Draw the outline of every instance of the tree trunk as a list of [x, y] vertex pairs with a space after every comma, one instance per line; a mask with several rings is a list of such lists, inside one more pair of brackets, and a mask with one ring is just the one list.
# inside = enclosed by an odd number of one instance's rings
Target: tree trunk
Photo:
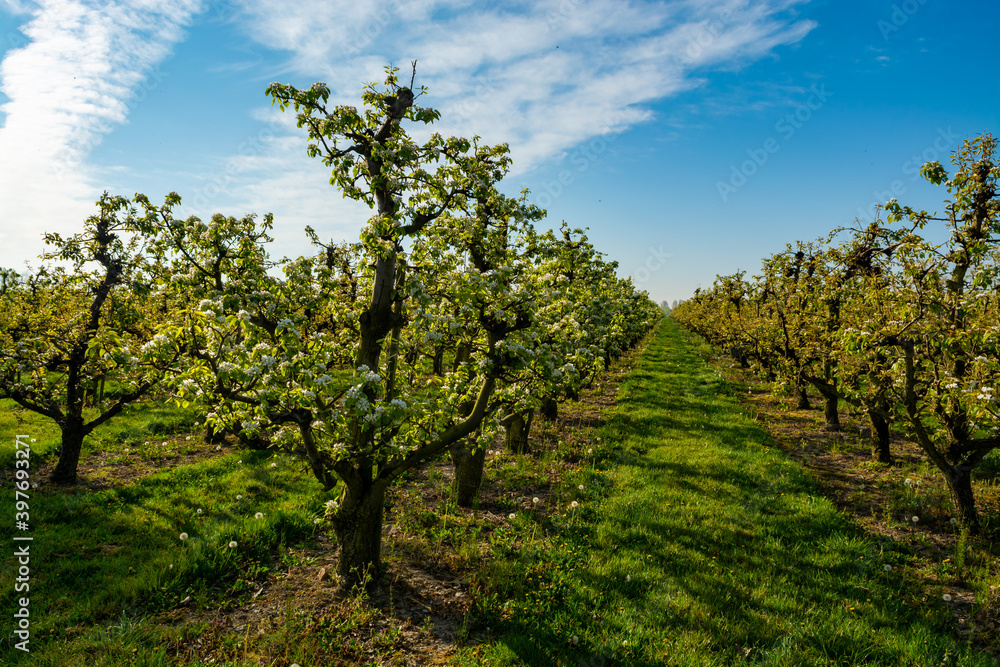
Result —
[[443, 375], [443, 360], [445, 349], [443, 345], [439, 345], [434, 349], [433, 364], [433, 371], [434, 375], [439, 376]]
[[481, 447], [473, 451], [474, 440], [462, 439], [450, 446], [451, 458], [454, 465], [455, 473], [453, 484], [457, 504], [461, 507], [470, 508], [478, 498], [484, 474], [485, 449]]
[[58, 461], [50, 477], [50, 482], [57, 484], [71, 484], [76, 481], [78, 464], [81, 454], [83, 441], [85, 434], [82, 418], [69, 416], [62, 428], [62, 442]]
[[461, 364], [470, 360], [471, 349], [469, 345], [465, 343], [460, 343], [456, 349], [455, 355], [452, 367], [452, 372], [456, 372]]
[[508, 424], [506, 424], [506, 447], [509, 452], [517, 454], [530, 454], [529, 435], [530, 429], [534, 414], [534, 409], [530, 409], [525, 413], [518, 413], [512, 416]]
[[546, 419], [554, 421], [558, 419], [558, 404], [555, 398], [550, 397], [543, 400], [540, 410], [541, 415]]
[[259, 433], [251, 435], [240, 428], [229, 431], [238, 439], [239, 443], [248, 449], [256, 451], [263, 451], [268, 449], [269, 445]]
[[954, 509], [959, 516], [960, 523], [968, 529], [970, 533], [979, 533], [978, 515], [975, 504], [975, 500], [971, 483], [971, 468], [963, 466], [952, 466], [950, 470], [945, 471], [945, 477], [948, 484]]
[[224, 441], [224, 431], [217, 431], [211, 426], [206, 426], [204, 441], [207, 444], [222, 444]]
[[836, 432], [841, 430], [838, 411], [838, 396], [834, 393], [830, 393], [824, 396], [824, 414], [826, 422], [826, 430]]
[[405, 354], [406, 363], [411, 366], [415, 364], [419, 356], [420, 351], [418, 347], [414, 346], [409, 349], [406, 355]]
[[380, 486], [367, 488], [356, 498], [348, 486], [342, 500], [342, 505], [334, 522], [334, 530], [341, 549], [338, 564], [338, 573], [341, 579], [340, 584], [342, 588], [349, 589], [359, 584], [368, 587], [374, 584], [381, 576], [381, 563], [380, 559], [384, 505], [384, 489]]
[[889, 430], [889, 423], [882, 415], [875, 411], [870, 410], [868, 414], [872, 427], [871, 437], [872, 455], [872, 459], [882, 463], [888, 464], [892, 463], [892, 458], [890, 449]]
[[807, 392], [807, 388], [803, 385], [799, 385], [797, 388], [798, 396], [797, 409], [804, 410], [810, 410], [811, 406]]

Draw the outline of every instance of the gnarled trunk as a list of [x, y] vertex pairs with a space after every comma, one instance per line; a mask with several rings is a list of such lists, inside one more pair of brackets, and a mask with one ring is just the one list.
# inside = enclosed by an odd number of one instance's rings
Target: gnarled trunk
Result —
[[452, 372], [456, 372], [461, 364], [469, 361], [471, 353], [471, 349], [469, 345], [465, 343], [460, 343], [456, 349], [454, 360], [452, 366]]
[[443, 375], [443, 363], [445, 348], [442, 344], [435, 348], [433, 358], [433, 368], [432, 368], [434, 375], [439, 376]]
[[76, 481], [77, 469], [82, 450], [82, 445], [85, 435], [85, 430], [82, 418], [70, 415], [62, 425], [62, 442], [58, 461], [50, 477], [51, 482], [57, 484], [71, 484]]
[[204, 442], [207, 444], [222, 444], [224, 441], [225, 431], [216, 431], [214, 427], [209, 425], [205, 427], [205, 431]]
[[338, 564], [338, 572], [341, 587], [348, 589], [357, 585], [370, 586], [378, 580], [381, 574], [381, 562], [380, 558], [384, 507], [384, 487], [379, 485], [353, 491], [349, 485], [342, 499], [342, 505], [333, 523], [334, 531], [341, 549]]
[[826, 423], [826, 430], [836, 432], [841, 430], [841, 425], [839, 420], [838, 407], [838, 395], [834, 392], [828, 392], [823, 395], [824, 405], [824, 415]]
[[475, 443], [475, 439], [461, 439], [453, 444], [449, 449], [454, 468], [453, 488], [457, 504], [462, 507], [471, 507], [478, 498], [484, 475], [485, 449], [481, 447], [474, 450], [472, 448]]
[[803, 410], [807, 410], [811, 409], [811, 406], [805, 385], [800, 384], [797, 388], [798, 400], [797, 405], [797, 409]]
[[872, 426], [871, 435], [871, 447], [872, 459], [885, 464], [893, 463], [890, 449], [889, 428], [889, 423], [879, 412], [869, 409], [868, 414]]
[[972, 533], [978, 533], [980, 528], [971, 481], [971, 467], [961, 466], [953, 466], [945, 472], [945, 477], [948, 484], [953, 506], [960, 519], [962, 525]]

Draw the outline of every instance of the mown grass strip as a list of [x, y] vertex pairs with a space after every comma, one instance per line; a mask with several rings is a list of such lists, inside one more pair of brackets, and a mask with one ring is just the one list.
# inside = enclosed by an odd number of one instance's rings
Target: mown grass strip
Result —
[[498, 665], [772, 665], [995, 665], [994, 659], [958, 645], [949, 633], [947, 603], [940, 598], [917, 605], [923, 593], [916, 583], [903, 579], [896, 568], [892, 544], [871, 539], [823, 498], [801, 467], [772, 446], [767, 434], [739, 408], [729, 386], [703, 362], [696, 346], [669, 318], [661, 324], [620, 391], [618, 404], [602, 429], [607, 472], [591, 471], [588, 494], [561, 534], [542, 545], [525, 539], [520, 550], [510, 550], [491, 565], [499, 595], [509, 598], [499, 613], [484, 612], [496, 638], [462, 652], [462, 663]]

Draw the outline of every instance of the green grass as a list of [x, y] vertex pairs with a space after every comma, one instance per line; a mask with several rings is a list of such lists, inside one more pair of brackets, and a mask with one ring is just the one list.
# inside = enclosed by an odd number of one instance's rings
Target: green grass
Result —
[[[30, 557], [31, 663], [38, 665], [86, 665], [161, 664], [163, 643], [171, 636], [143, 622], [147, 615], [174, 608], [186, 597], [188, 607], [214, 609], [222, 598], [233, 603], [247, 599], [272, 566], [274, 554], [312, 534], [326, 496], [293, 458], [258, 452], [239, 452], [147, 477], [130, 486], [96, 491], [88, 489], [32, 491], [30, 500], [31, 530]], [[8, 565], [0, 574], [2, 608], [11, 614], [21, 593], [14, 594], [14, 568]], [[19, 664], [25, 657], [7, 636], [0, 645], [0, 664]], [[4, 507], [13, 506], [13, 491], [3, 489]], [[174, 633], [197, 632], [197, 628], [179, 629]]]
[[[167, 401], [149, 400], [128, 406], [125, 411], [102, 425], [84, 440], [82, 458], [95, 451], [113, 451], [130, 447], [138, 447], [151, 438], [163, 438], [180, 433], [186, 433], [192, 429], [200, 416], [198, 408], [194, 406], [185, 409]], [[15, 435], [26, 434], [35, 440], [31, 445], [32, 456], [43, 458], [56, 456], [61, 442], [61, 433], [55, 422], [48, 418], [23, 409], [10, 399], [1, 399], [0, 404], [0, 461], [6, 466], [12, 465]], [[89, 421], [99, 414], [96, 409], [86, 409], [85, 416]]]
[[[953, 616], [940, 594], [908, 566], [912, 552], [890, 541], [868, 536], [820, 496], [814, 482], [770, 442], [765, 432], [739, 409], [731, 387], [705, 364], [699, 345], [666, 319], [652, 336], [621, 387], [615, 410], [596, 421], [596, 431], [559, 431], [565, 425], [536, 420], [535, 455], [492, 455], [487, 466], [492, 517], [455, 507], [444, 479], [432, 470], [426, 482], [397, 489], [391, 516], [414, 554], [388, 540], [384, 557], [434, 563], [465, 581], [472, 609], [460, 623], [457, 664], [604, 667], [612, 665], [995, 665], [992, 656], [978, 655], [951, 638]], [[184, 648], [202, 640], [216, 648], [217, 664], [349, 664], [362, 664], [371, 649], [392, 656], [398, 637], [377, 606], [360, 597], [321, 612], [294, 606], [258, 639], [226, 635], [210, 620], [241, 604], [291, 566], [289, 546], [305, 544], [328, 497], [294, 458], [244, 450], [149, 476], [119, 489], [31, 490], [31, 656], [16, 651], [9, 635], [0, 644], [0, 664], [64, 665], [196, 665]], [[94, 444], [112, 452], [165, 436], [186, 436], [195, 414], [155, 403], [138, 406], [97, 434]], [[15, 608], [13, 565], [0, 570], [0, 598], [7, 614]], [[0, 420], [0, 435], [26, 432]], [[14, 494], [7, 487], [0, 494], [9, 508]], [[208, 621], [190, 622], [192, 608]]]
[[925, 597], [924, 587], [896, 566], [906, 557], [889, 542], [870, 538], [835, 509], [798, 465], [774, 448], [766, 433], [739, 409], [729, 386], [704, 363], [695, 344], [668, 318], [660, 326], [621, 389], [618, 404], [599, 433], [604, 437], [600, 466], [585, 466], [567, 486], [584, 485], [576, 511], [562, 506], [540, 527], [527, 517], [494, 534], [496, 555], [481, 580], [481, 626], [490, 628], [486, 644], [462, 650], [461, 664], [512, 665], [853, 665], [995, 665], [994, 659], [957, 644], [950, 634], [951, 615], [938, 591]]

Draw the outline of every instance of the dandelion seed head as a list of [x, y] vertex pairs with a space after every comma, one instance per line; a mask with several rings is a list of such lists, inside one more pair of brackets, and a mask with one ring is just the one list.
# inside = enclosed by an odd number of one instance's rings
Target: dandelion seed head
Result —
[[915, 515], [911, 517], [911, 521], [914, 523], [920, 522], [919, 521], [919, 517]]
[[228, 545], [230, 549], [231, 548], [236, 548], [237, 546], [237, 542], [235, 541], [230, 541]]
[[949, 521], [953, 525], [957, 524], [958, 522], [957, 518], [952, 517]]
[[576, 501], [572, 501], [571, 503], [571, 507], [573, 508], [577, 508], [579, 505], [580, 504]]
[[242, 495], [237, 495], [236, 498], [238, 500], [242, 500]]
[[508, 515], [508, 519], [513, 520], [517, 517], [516, 516], [514, 513], [512, 513]]
[[946, 593], [942, 594], [942, 599], [946, 602], [951, 602], [953, 598], [950, 594]]
[[579, 484], [581, 485], [578, 485], [578, 489], [581, 491], [585, 490], [584, 489], [584, 485], [583, 484]]
[[255, 515], [255, 518], [258, 519], [258, 520], [263, 518], [264, 517], [263, 513], [259, 512], [258, 511]]
[[540, 499], [537, 497], [533, 497], [532, 499], [532, 503], [535, 504], [536, 504], [540, 502]]
[[179, 539], [183, 541], [188, 539], [189, 535], [185, 532], [181, 532], [179, 536]]
[[883, 566], [884, 571], [888, 572], [892, 571], [893, 567], [891, 565], [887, 564]]
[[203, 512], [204, 511], [200, 508], [199, 508], [196, 510], [197, 514], [201, 515]]

